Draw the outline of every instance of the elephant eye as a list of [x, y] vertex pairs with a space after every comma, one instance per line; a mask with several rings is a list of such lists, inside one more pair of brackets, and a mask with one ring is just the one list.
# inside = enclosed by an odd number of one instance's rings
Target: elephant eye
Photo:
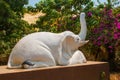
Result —
[[74, 38], [76, 43], [77, 41], [77, 43], [81, 40], [79, 36], [75, 36]]
[[79, 38], [76, 39], [79, 40]]
[[79, 41], [80, 40], [79, 37], [76, 37], [76, 41]]

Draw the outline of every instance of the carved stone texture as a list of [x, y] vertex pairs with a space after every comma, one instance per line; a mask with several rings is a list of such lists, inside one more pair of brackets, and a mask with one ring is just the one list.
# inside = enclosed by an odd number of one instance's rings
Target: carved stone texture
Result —
[[82, 46], [88, 42], [88, 40], [85, 40], [87, 30], [85, 18], [85, 13], [81, 13], [80, 16], [81, 30], [79, 34], [77, 35], [70, 31], [65, 31], [61, 33], [42, 32], [38, 32], [30, 34], [24, 37], [16, 44], [11, 53], [8, 62], [8, 68], [33, 68], [46, 67], [60, 65], [71, 65], [81, 63], [85, 63], [87, 61], [84, 55], [78, 48]]

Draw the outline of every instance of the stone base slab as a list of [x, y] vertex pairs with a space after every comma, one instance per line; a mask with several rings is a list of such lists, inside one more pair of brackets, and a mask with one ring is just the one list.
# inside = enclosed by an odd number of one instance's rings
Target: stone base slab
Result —
[[73, 65], [67, 66], [60, 66], [50, 67], [44, 68], [28, 69], [7, 69], [7, 67], [5, 66], [0, 66], [0, 80], [103, 80], [103, 78], [105, 78], [104, 80], [109, 80], [109, 64], [106, 62], [99, 62], [93, 61], [89, 61], [86, 63]]

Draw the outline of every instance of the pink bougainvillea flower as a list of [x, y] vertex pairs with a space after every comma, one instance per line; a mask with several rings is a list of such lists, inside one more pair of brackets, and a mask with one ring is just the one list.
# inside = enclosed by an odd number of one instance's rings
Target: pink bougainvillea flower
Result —
[[112, 49], [114, 47], [110, 46], [108, 48]]
[[117, 17], [118, 18], [120, 19], [120, 14], [118, 14]]
[[101, 41], [97, 41], [97, 46], [101, 46], [102, 45]]
[[87, 14], [89, 18], [90, 17], [92, 16], [92, 12], [88, 12]]
[[107, 10], [109, 11], [107, 12], [109, 16], [112, 16], [112, 9], [109, 9], [111, 10]]
[[116, 25], [117, 29], [119, 29], [120, 31], [120, 23], [117, 18], [116, 20], [115, 18], [114, 24]]
[[116, 25], [119, 30], [120, 30], [120, 22], [118, 22], [117, 25]]
[[118, 34], [116, 33], [114, 33], [114, 39], [118, 39]]
[[114, 39], [120, 39], [120, 32], [115, 32], [114, 35]]
[[101, 36], [97, 38], [99, 39], [96, 40], [101, 40], [102, 37]]

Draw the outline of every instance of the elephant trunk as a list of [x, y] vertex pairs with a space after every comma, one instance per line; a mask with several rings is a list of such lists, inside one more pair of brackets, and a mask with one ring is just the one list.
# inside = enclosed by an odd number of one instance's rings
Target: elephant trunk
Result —
[[86, 23], [85, 18], [85, 13], [81, 13], [80, 15], [80, 19], [81, 29], [79, 35], [79, 37], [82, 38], [80, 39], [84, 41], [86, 37], [87, 31]]

